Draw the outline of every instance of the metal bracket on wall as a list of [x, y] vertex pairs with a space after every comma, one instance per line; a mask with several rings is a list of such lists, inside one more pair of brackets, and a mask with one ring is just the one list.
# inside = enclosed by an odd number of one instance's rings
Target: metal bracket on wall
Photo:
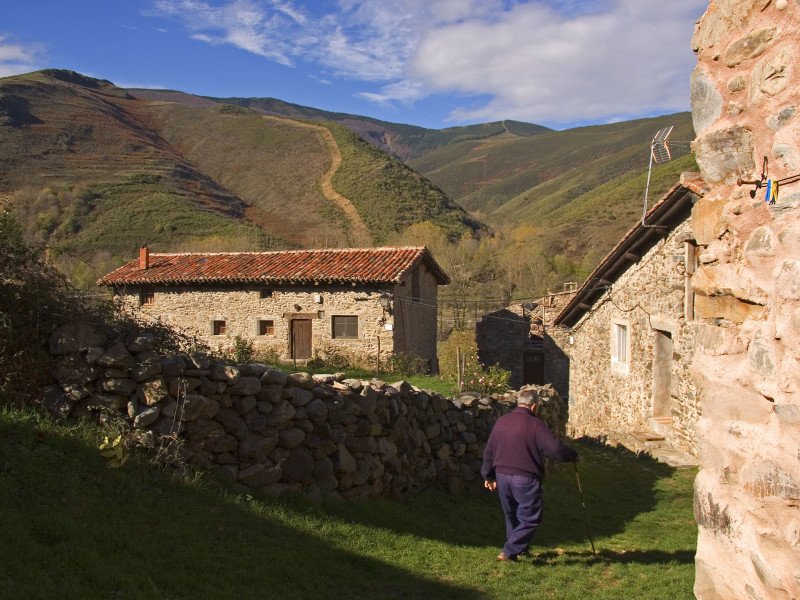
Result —
[[793, 175], [780, 179], [770, 179], [768, 172], [768, 157], [764, 156], [760, 180], [745, 180], [740, 177], [737, 180], [737, 186], [748, 185], [753, 185], [754, 187], [749, 193], [751, 198], [755, 198], [758, 191], [761, 187], [766, 187], [766, 194], [764, 200], [770, 204], [775, 204], [778, 197], [779, 186], [786, 185], [800, 181], [800, 174]]

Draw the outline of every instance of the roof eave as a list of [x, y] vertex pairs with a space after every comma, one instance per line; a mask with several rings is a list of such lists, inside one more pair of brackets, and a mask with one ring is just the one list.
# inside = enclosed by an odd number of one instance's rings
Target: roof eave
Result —
[[670, 230], [674, 227], [673, 222], [676, 216], [693, 204], [697, 195], [693, 190], [679, 183], [674, 186], [645, 216], [645, 225], [640, 221], [633, 227], [600, 263], [577, 291], [575, 295], [554, 320], [554, 325], [574, 326], [586, 311], [599, 299], [618, 276], [632, 265], [629, 255], [642, 247], [655, 236], [663, 236], [665, 229]]

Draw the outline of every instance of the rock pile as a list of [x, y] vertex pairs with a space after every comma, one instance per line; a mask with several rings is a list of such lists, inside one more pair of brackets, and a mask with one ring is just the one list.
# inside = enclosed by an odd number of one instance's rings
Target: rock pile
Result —
[[[236, 366], [213, 361], [208, 356], [163, 356], [155, 353], [155, 338], [144, 333], [127, 340], [82, 323], [59, 328], [52, 336], [50, 350], [56, 358], [55, 375], [59, 385], [48, 394], [47, 404], [58, 415], [88, 416], [103, 406], [128, 418], [141, 440], [154, 445], [165, 436], [181, 440], [180, 454], [187, 462], [204, 468], [219, 467], [235, 481], [238, 489], [276, 495], [292, 492], [359, 498], [393, 494], [428, 483], [446, 484], [452, 491], [479, 477], [482, 452], [495, 419], [515, 406], [513, 396], [480, 397], [476, 394], [464, 394], [454, 399], [414, 388], [406, 382], [360, 381], [339, 375], [288, 374], [260, 363]], [[550, 422], [563, 424], [564, 416], [548, 416], [546, 411], [564, 408], [552, 389], [543, 388], [543, 414]]]

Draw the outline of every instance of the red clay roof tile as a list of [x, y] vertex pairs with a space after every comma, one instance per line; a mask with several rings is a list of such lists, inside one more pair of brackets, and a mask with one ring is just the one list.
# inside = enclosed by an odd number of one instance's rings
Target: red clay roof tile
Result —
[[183, 253], [179, 254], [153, 253], [149, 254], [149, 268], [142, 270], [138, 259], [119, 268], [98, 280], [98, 284], [112, 287], [133, 284], [166, 284], [258, 282], [274, 284], [294, 284], [315, 282], [348, 283], [398, 283], [404, 274], [420, 261], [425, 261], [427, 266], [435, 275], [439, 284], [449, 283], [449, 279], [424, 246], [306, 250], [269, 252], [203, 253]]

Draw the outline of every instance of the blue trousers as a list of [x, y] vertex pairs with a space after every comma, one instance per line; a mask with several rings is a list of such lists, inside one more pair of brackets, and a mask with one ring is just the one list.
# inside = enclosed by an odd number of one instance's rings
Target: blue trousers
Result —
[[505, 515], [506, 527], [506, 542], [501, 553], [509, 558], [513, 558], [523, 552], [527, 551], [531, 541], [543, 518], [543, 503], [541, 483], [540, 479], [516, 475], [497, 473], [497, 484], [500, 501]]

